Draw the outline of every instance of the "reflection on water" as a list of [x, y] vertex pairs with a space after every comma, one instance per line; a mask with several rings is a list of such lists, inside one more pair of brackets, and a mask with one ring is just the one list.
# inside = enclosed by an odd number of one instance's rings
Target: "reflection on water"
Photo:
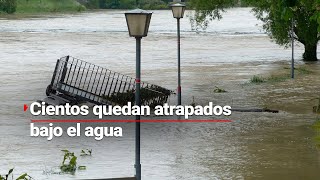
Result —
[[[313, 139], [314, 133], [311, 127], [316, 117], [312, 113], [313, 100], [317, 95], [319, 84], [319, 63], [305, 66], [316, 73], [300, 76], [294, 81], [289, 80], [282, 83], [258, 85], [244, 85], [254, 74], [267, 74], [289, 66], [290, 50], [285, 50], [271, 42], [261, 30], [261, 23], [257, 21], [247, 8], [230, 10], [221, 22], [213, 22], [205, 32], [196, 33], [192, 32], [187, 18], [182, 20], [182, 95], [184, 104], [190, 104], [194, 95], [196, 103], [205, 104], [209, 101], [223, 105], [228, 104], [234, 107], [268, 107], [282, 110], [280, 114], [258, 113], [232, 113], [233, 123], [213, 123], [209, 124], [181, 123], [142, 124], [142, 169], [144, 179], [296, 179], [319, 179], [319, 153], [315, 147]], [[129, 123], [119, 124], [103, 124], [107, 126], [123, 126], [124, 138], [104, 138], [100, 143], [91, 138], [71, 138], [63, 136], [47, 142], [45, 138], [29, 138], [29, 120], [33, 118], [30, 114], [21, 112], [22, 105], [43, 98], [45, 89], [50, 82], [56, 59], [69, 54], [116, 71], [133, 76], [135, 68], [135, 43], [133, 38], [128, 37], [123, 11], [99, 11], [81, 14], [46, 16], [13, 20], [0, 19], [0, 95], [1, 99], [0, 120], [0, 161], [0, 173], [4, 173], [7, 169], [14, 167], [17, 173], [28, 172], [37, 179], [68, 179], [130, 176], [134, 174], [134, 125]], [[149, 36], [142, 40], [142, 79], [172, 89], [176, 89], [176, 49], [175, 22], [170, 11], [155, 11], [152, 19]], [[69, 149], [78, 153], [84, 148], [93, 149], [93, 157], [79, 158], [79, 164], [88, 166], [86, 171], [81, 171], [75, 175], [55, 175], [43, 173], [57, 167], [62, 159], [61, 149]], [[213, 93], [215, 85], [226, 89], [228, 93], [219, 94]], [[301, 59], [302, 47], [296, 49], [297, 57]], [[58, 124], [64, 128], [72, 124]], [[173, 97], [170, 103], [174, 104], [177, 97]], [[88, 126], [97, 124], [84, 124]]]

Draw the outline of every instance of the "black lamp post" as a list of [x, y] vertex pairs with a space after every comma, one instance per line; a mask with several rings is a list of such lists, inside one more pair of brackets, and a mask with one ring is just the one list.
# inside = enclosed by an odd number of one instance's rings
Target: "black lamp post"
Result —
[[291, 78], [294, 79], [294, 19], [292, 16], [291, 21], [291, 39], [292, 51], [291, 66]]
[[178, 85], [177, 89], [178, 97], [178, 105], [181, 105], [181, 76], [180, 59], [180, 19], [183, 18], [186, 7], [184, 4], [179, 3], [175, 3], [175, 4], [170, 5], [171, 9], [172, 9], [173, 17], [177, 19], [177, 36], [178, 56]]
[[[147, 36], [151, 18], [152, 14], [153, 13], [149, 12], [139, 9], [135, 9], [137, 10], [130, 11], [125, 13], [126, 20], [130, 37], [135, 37], [136, 39], [136, 78], [135, 82], [136, 86], [135, 97], [135, 105], [140, 106], [141, 106], [140, 97], [140, 85], [141, 63], [141, 41], [142, 37], [146, 37]], [[136, 117], [136, 124], [135, 129], [136, 127], [135, 133], [136, 131], [135, 148], [135, 160], [136, 178], [137, 180], [141, 180], [141, 173], [140, 152], [140, 115]]]

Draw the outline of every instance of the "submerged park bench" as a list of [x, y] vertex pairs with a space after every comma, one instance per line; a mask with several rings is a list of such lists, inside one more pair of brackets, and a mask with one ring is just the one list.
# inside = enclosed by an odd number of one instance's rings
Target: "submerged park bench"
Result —
[[[90, 102], [96, 104], [111, 104], [124, 105], [130, 102], [134, 103], [135, 93], [135, 79], [126, 75], [124, 75], [79, 59], [70, 56], [66, 56], [57, 60], [54, 72], [53, 73], [52, 79], [46, 90], [47, 99], [46, 97], [43, 101], [49, 104], [59, 105], [68, 103], [73, 104], [77, 104], [81, 102]], [[170, 95], [174, 93], [174, 92], [165, 88], [152, 84], [144, 82], [141, 82], [141, 104], [153, 107], [157, 105], [161, 105], [167, 102]]]

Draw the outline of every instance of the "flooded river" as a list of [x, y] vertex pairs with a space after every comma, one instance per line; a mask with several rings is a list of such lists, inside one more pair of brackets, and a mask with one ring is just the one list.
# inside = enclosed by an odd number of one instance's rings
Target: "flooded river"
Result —
[[[261, 22], [257, 21], [248, 8], [229, 10], [221, 21], [212, 22], [207, 30], [196, 32], [192, 31], [188, 17], [181, 20], [182, 36], [182, 90], [183, 104], [191, 104], [194, 97], [196, 103], [203, 105], [211, 101], [217, 104], [248, 108], [272, 108], [281, 110], [279, 114], [261, 113], [246, 113], [234, 112], [230, 118], [235, 121], [231, 123], [142, 123], [142, 179], [154, 180], [219, 179], [306, 179], [315, 180], [320, 178], [320, 154], [315, 145], [314, 139], [315, 133], [311, 127], [317, 117], [311, 113], [319, 93], [320, 63], [306, 64], [300, 61], [303, 48], [299, 43], [296, 50], [297, 65], [309, 69], [312, 74], [298, 74], [296, 80], [287, 80], [283, 82], [254, 85], [247, 83], [251, 77], [258, 74], [268, 76], [273, 73], [290, 71], [284, 67], [290, 67], [291, 50], [282, 48], [270, 41], [263, 31]], [[23, 105], [45, 97], [46, 86], [50, 83], [56, 60], [63, 56], [70, 55], [134, 77], [135, 67], [135, 40], [128, 35], [123, 11], [98, 11], [78, 14], [54, 15], [21, 18], [11, 17], [0, 19], [0, 137], [0, 173], [3, 174], [14, 166], [16, 175], [26, 172], [36, 179], [77, 179], [131, 176], [134, 174], [134, 125], [129, 123], [115, 124], [103, 124], [107, 126], [123, 126], [124, 137], [120, 138], [105, 138], [101, 141], [96, 141], [92, 138], [82, 138], [58, 137], [49, 142], [44, 138], [29, 138], [29, 126], [31, 115], [22, 111]], [[169, 11], [154, 11], [148, 36], [142, 40], [142, 80], [172, 89], [176, 89], [176, 22]], [[73, 175], [59, 175], [54, 173], [63, 159], [60, 149], [68, 149], [78, 154], [85, 148], [93, 149], [93, 155], [89, 157], [79, 157], [79, 165], [87, 166], [86, 171], [80, 171]], [[212, 93], [216, 85], [225, 89], [228, 93], [218, 94]], [[173, 97], [169, 103], [176, 104], [176, 97]], [[65, 127], [74, 124], [59, 124]], [[199, 117], [203, 118], [218, 118], [216, 117]]]

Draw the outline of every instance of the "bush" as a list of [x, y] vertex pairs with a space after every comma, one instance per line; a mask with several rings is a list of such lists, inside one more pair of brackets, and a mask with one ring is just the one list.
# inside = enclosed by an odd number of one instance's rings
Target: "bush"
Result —
[[11, 14], [15, 12], [17, 7], [17, 5], [16, 0], [1, 0], [0, 3], [0, 11], [7, 12], [5, 13]]
[[113, 9], [131, 9], [136, 8], [136, 0], [106, 0], [106, 8]]
[[119, 9], [131, 9], [136, 8], [136, 0], [119, 0]]
[[74, 0], [40, 0], [17, 0], [17, 12], [22, 13], [30, 13], [49, 12], [77, 12], [82, 11], [87, 9], [85, 7]]
[[266, 82], [265, 78], [262, 78], [264, 77], [254, 75], [250, 80], [251, 83], [262, 83]]
[[141, 3], [142, 10], [143, 9], [149, 9], [147, 10], [154, 9], [167, 9], [168, 7], [168, 5], [164, 2], [160, 0], [142, 0]]
[[105, 0], [105, 7], [109, 9], [130, 9], [137, 8], [137, 5], [139, 8], [146, 9], [166, 9], [168, 8], [168, 4], [167, 0], [142, 0], [138, 1], [138, 5], [135, 3], [137, 3], [136, 0]]

